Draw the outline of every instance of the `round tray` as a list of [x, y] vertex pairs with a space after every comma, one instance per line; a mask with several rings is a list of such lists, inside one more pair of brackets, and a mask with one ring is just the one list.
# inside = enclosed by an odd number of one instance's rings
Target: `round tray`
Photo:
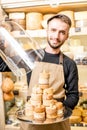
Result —
[[22, 121], [30, 123], [28, 124], [42, 125], [50, 124], [57, 123], [64, 121], [70, 117], [72, 113], [72, 110], [70, 108], [66, 107], [64, 110], [64, 114], [62, 118], [51, 119], [47, 119], [44, 121], [36, 121], [32, 118], [34, 117], [29, 116], [25, 116], [24, 111], [25, 110], [18, 110], [16, 113], [17, 119], [21, 120]]

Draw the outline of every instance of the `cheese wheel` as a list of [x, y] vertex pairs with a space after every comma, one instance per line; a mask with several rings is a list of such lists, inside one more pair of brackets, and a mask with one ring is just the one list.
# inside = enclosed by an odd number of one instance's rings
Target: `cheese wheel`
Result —
[[44, 16], [40, 13], [36, 12], [30, 12], [32, 13], [27, 13], [26, 16], [26, 29], [29, 30], [42, 29], [42, 25], [41, 24], [43, 17]]
[[75, 27], [87, 27], [87, 19], [85, 20], [76, 20], [75, 23]]
[[87, 123], [87, 117], [85, 117], [84, 116], [83, 121]]
[[49, 88], [49, 84], [39, 84], [39, 87], [43, 90], [47, 88]]
[[49, 119], [53, 119], [57, 118], [57, 112], [56, 112], [52, 114], [46, 114], [46, 117]]
[[34, 100], [30, 99], [32, 105], [35, 106], [43, 104], [42, 103], [42, 101], [40, 100]]
[[34, 112], [39, 113], [45, 112], [45, 106], [43, 105], [38, 105], [34, 108]]
[[71, 19], [72, 25], [71, 27], [75, 27], [74, 16], [74, 12], [70, 10], [65, 10], [67, 11], [62, 11], [57, 14], [63, 14], [67, 16]]
[[13, 25], [13, 27], [12, 31], [21, 31], [20, 25], [24, 30], [26, 29], [26, 26], [24, 25], [19, 24], [19, 25], [17, 24], [18, 25]]
[[21, 13], [17, 12], [15, 13], [9, 13], [9, 19], [25, 19], [25, 13], [23, 12], [19, 12]]
[[25, 25], [26, 24], [26, 20], [24, 19], [12, 19], [12, 21], [19, 23], [17, 24]]
[[63, 103], [61, 102], [56, 102], [56, 104], [57, 110], [58, 110], [62, 109], [63, 111]]
[[43, 100], [49, 100], [53, 99], [53, 94], [43, 94]]
[[4, 93], [8, 93], [12, 91], [13, 91], [14, 87], [14, 84], [12, 79], [8, 77], [7, 77], [3, 79], [2, 84], [2, 90]]
[[87, 109], [83, 109], [82, 114], [83, 117], [87, 117]]
[[32, 88], [32, 93], [35, 94], [42, 94], [42, 92], [43, 92], [41, 88], [36, 85]]
[[50, 76], [48, 71], [47, 73], [46, 70], [43, 70], [39, 75], [39, 80], [41, 78], [45, 79], [49, 79]]
[[82, 114], [82, 110], [80, 108], [76, 108], [72, 111], [72, 115], [75, 116], [81, 116]]
[[4, 101], [9, 101], [13, 99], [14, 97], [14, 95], [12, 91], [8, 93], [3, 93], [3, 97]]
[[80, 123], [82, 120], [81, 116], [70, 116], [69, 120], [71, 124], [72, 123]]
[[49, 13], [44, 15], [43, 16], [43, 20], [47, 20], [53, 16], [57, 14]]
[[17, 30], [21, 31], [20, 25], [23, 29], [26, 29], [26, 22], [25, 17], [25, 13], [21, 12], [22, 13], [15, 12], [17, 13], [9, 13], [9, 20], [10, 18], [13, 22], [12, 23], [12, 28], [13, 26], [12, 31], [16, 31]]
[[75, 20], [86, 20], [87, 18], [87, 11], [81, 11], [79, 12], [75, 12], [74, 16], [75, 14]]
[[25, 109], [25, 115], [28, 116], [33, 116], [34, 107], [30, 102], [26, 102], [25, 107], [24, 111]]
[[43, 90], [43, 93], [46, 94], [52, 94], [53, 96], [53, 91], [55, 90], [51, 87], [49, 88], [47, 88]]
[[50, 100], [43, 100], [43, 104], [45, 107], [50, 106], [51, 103], [52, 105], [53, 99]]
[[49, 105], [51, 106], [47, 106], [46, 109], [46, 114], [49, 114], [47, 115], [57, 113], [57, 109], [56, 105]]
[[57, 14], [49, 13], [51, 14], [47, 14], [43, 15], [42, 25], [44, 29], [45, 28], [46, 30], [47, 26], [47, 20], [53, 16]]
[[37, 121], [44, 121], [45, 119], [45, 112], [41, 112], [41, 113], [34, 112], [34, 120]]
[[34, 100], [42, 100], [42, 94], [38, 94], [32, 93], [31, 95], [31, 99]]

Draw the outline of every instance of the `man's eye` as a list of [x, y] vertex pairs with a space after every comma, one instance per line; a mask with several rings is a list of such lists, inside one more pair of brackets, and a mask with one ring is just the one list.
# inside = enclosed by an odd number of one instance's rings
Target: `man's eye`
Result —
[[60, 33], [64, 35], [65, 35], [65, 31], [61, 31]]

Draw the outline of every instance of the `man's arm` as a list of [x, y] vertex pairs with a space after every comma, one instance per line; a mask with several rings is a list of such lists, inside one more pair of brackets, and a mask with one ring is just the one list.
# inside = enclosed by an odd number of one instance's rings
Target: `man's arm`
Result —
[[73, 108], [77, 105], [79, 98], [78, 83], [78, 72], [77, 67], [74, 61], [72, 61], [68, 66], [68, 72], [66, 78], [65, 76], [66, 87], [65, 85], [66, 94], [66, 98], [63, 103], [64, 105], [70, 107], [71, 109], [75, 109]]
[[7, 65], [0, 56], [0, 72], [11, 71], [9, 67]]

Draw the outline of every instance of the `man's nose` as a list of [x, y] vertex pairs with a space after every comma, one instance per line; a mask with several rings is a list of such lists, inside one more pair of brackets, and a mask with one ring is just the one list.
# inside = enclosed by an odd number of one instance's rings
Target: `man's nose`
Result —
[[56, 31], [55, 34], [55, 38], [59, 38], [59, 31]]

